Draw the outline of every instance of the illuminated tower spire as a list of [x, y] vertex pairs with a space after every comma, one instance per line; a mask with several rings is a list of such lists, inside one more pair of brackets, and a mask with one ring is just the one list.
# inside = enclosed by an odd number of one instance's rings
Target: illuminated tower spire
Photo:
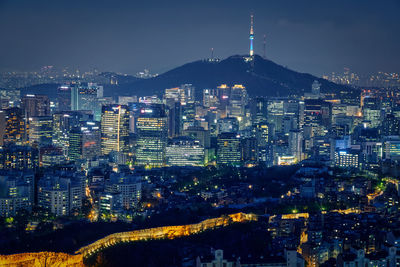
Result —
[[254, 54], [253, 43], [254, 37], [253, 22], [253, 15], [251, 15], [251, 21], [250, 36], [249, 35], [250, 43], [250, 52], [249, 54], [251, 58]]

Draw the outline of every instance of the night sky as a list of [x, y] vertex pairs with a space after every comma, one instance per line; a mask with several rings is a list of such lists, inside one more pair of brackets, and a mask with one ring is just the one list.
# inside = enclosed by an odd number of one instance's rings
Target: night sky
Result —
[[255, 19], [255, 50], [257, 54], [262, 54], [263, 33], [267, 34], [267, 58], [298, 71], [320, 75], [348, 67], [361, 74], [383, 71], [400, 72], [400, 15], [400, 0], [338, 0], [332, 1], [310, 0], [261, 0], [257, 1], [237, 0], [185, 0], [179, 1], [153, 0], [131, 1], [113, 0], [106, 1], [68, 0], [0, 0], [0, 70], [33, 70], [45, 65], [64, 66], [86, 69], [95, 67], [103, 71], [113, 71], [133, 74], [145, 68], [159, 73], [192, 61], [209, 57], [211, 46], [215, 51], [215, 56], [222, 58], [232, 55], [248, 53], [249, 14], [254, 13]]

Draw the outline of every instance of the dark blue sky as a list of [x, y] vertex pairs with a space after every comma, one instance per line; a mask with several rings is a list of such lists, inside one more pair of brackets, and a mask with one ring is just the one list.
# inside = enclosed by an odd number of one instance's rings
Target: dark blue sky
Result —
[[400, 0], [337, 0], [333, 1], [309, 0], [213, 0], [184, 0], [180, 1], [152, 0], [135, 1], [107, 0], [88, 1], [84, 0], [0, 0], [0, 70], [32, 70], [44, 65], [66, 66], [84, 68], [96, 67], [105, 71], [117, 71], [132, 74], [146, 67], [155, 72], [161, 72], [188, 62], [208, 57], [212, 46], [217, 57], [224, 58], [231, 55], [248, 53], [249, 14], [255, 13], [255, 53], [262, 54], [263, 33], [267, 34], [267, 58], [298, 71], [320, 75], [348, 67], [362, 74], [374, 72], [381, 70], [386, 71], [400, 72], [400, 15]]

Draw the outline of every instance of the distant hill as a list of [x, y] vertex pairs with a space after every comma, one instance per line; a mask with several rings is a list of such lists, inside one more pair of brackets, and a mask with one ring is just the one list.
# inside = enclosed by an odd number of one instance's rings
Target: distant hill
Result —
[[136, 82], [143, 79], [130, 75], [123, 75], [111, 72], [102, 72], [104, 73], [100, 73], [98, 76], [106, 78], [109, 80], [113, 79], [119, 82], [117, 83], [119, 84], [123, 84]]
[[[235, 84], [241, 84], [246, 87], [250, 96], [279, 96], [300, 95], [311, 91], [311, 85], [315, 79], [321, 83], [321, 91], [326, 93], [331, 92], [345, 92], [349, 93], [358, 92], [354, 88], [336, 84], [321, 78], [316, 77], [310, 74], [296, 72], [273, 62], [256, 55], [253, 62], [246, 62], [243, 56], [232, 56], [220, 61], [215, 61], [201, 60], [186, 64], [171, 70], [153, 78], [147, 79], [140, 79], [133, 76], [125, 75], [120, 75], [113, 73], [103, 73], [99, 75], [108, 79], [112, 77], [118, 81], [118, 85], [104, 85], [104, 92], [105, 96], [116, 96], [121, 95], [126, 96], [135, 95], [142, 96], [157, 95], [161, 96], [166, 88], [178, 87], [182, 84], [190, 83], [196, 87], [196, 94], [200, 97], [204, 88], [215, 88], [222, 84], [227, 84], [231, 86]], [[26, 93], [47, 94], [52, 98], [56, 96], [58, 84], [43, 84], [21, 89], [21, 93]]]
[[122, 84], [117, 87], [113, 86], [110, 90], [106, 90], [106, 93], [112, 95], [138, 95], [140, 96], [153, 94], [162, 95], [165, 88], [169, 88], [176, 87], [182, 84], [189, 83], [193, 84], [198, 89], [196, 94], [201, 94], [201, 90], [205, 88], [214, 88], [224, 83], [229, 85], [238, 84], [242, 84], [247, 87], [248, 93], [252, 96], [287, 96], [311, 91], [311, 85], [315, 79], [321, 83], [321, 92], [336, 92], [344, 90], [348, 91], [353, 89], [346, 86], [336, 84], [309, 74], [296, 72], [256, 55], [253, 62], [245, 62], [244, 57], [236, 55], [218, 62], [214, 62], [203, 60], [189, 63], [171, 70], [154, 78], [140, 80], [130, 83]]
[[28, 87], [22, 88], [20, 88], [21, 96], [25, 94], [41, 94], [46, 95], [50, 98], [53, 99], [57, 97], [57, 89], [59, 86], [59, 84], [39, 84], [37, 85], [33, 85]]

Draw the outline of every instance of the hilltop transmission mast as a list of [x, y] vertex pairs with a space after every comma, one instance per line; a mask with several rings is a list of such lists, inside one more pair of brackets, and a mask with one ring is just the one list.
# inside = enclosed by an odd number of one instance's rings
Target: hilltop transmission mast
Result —
[[251, 21], [250, 34], [249, 38], [250, 40], [250, 49], [249, 56], [252, 57], [254, 56], [254, 45], [253, 47], [254, 36], [253, 21], [253, 17], [254, 17], [252, 13], [251, 17]]
[[263, 58], [266, 59], [266, 34], [264, 34], [263, 39]]

